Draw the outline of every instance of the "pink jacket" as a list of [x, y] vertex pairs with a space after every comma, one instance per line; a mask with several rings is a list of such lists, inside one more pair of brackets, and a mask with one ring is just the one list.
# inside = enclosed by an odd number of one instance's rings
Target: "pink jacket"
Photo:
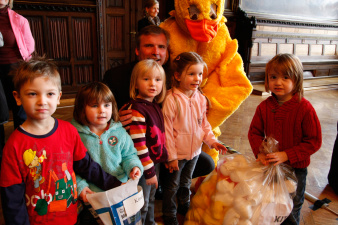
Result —
[[191, 98], [188, 97], [177, 89], [173, 88], [167, 92], [167, 95], [163, 104], [163, 110], [165, 129], [166, 145], [169, 155], [168, 162], [176, 159], [180, 160], [185, 159], [189, 160], [200, 154], [202, 142], [204, 142], [210, 147], [216, 140], [211, 127], [206, 117], [206, 98], [198, 90], [193, 94]]
[[22, 57], [25, 61], [29, 60], [31, 58], [31, 54], [33, 53], [35, 45], [34, 39], [31, 32], [29, 25], [28, 20], [14, 11], [8, 8], [8, 12], [9, 18], [13, 32], [15, 36], [18, 47]]

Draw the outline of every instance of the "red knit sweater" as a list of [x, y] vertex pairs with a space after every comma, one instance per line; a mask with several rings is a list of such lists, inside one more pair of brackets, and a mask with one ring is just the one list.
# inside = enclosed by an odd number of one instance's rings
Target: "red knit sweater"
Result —
[[317, 151], [321, 147], [322, 139], [321, 127], [316, 113], [311, 103], [304, 98], [299, 103], [299, 98], [296, 94], [292, 99], [286, 102], [280, 107], [275, 97], [271, 96], [260, 104], [257, 108], [249, 129], [248, 136], [251, 147], [256, 157], [259, 152], [259, 147], [265, 137], [272, 136], [279, 142], [279, 150], [286, 152], [289, 160], [286, 163], [291, 165], [294, 168], [306, 168], [310, 163], [310, 156]]

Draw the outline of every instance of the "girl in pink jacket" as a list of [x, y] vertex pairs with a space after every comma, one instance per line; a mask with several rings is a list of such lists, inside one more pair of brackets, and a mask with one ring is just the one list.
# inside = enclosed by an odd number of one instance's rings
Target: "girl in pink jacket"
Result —
[[[161, 170], [161, 184], [163, 184], [163, 208], [162, 208], [164, 224], [178, 224], [176, 217], [176, 212], [185, 215], [188, 210], [190, 203], [190, 188], [192, 176], [196, 162], [201, 151], [202, 142], [205, 142], [210, 148], [214, 148], [225, 153], [227, 149], [216, 140], [206, 116], [207, 107], [207, 99], [202, 93], [199, 87], [203, 78], [203, 71], [206, 66], [206, 64], [198, 54], [193, 52], [186, 52], [179, 54], [173, 62], [175, 67], [173, 79], [173, 88], [168, 91], [166, 98], [163, 104], [163, 110], [167, 151], [169, 155], [168, 162], [165, 170]], [[178, 208], [176, 209], [176, 198], [177, 196]]]

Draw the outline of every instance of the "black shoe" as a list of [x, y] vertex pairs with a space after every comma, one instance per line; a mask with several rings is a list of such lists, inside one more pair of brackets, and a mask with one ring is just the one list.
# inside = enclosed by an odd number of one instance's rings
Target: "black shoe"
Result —
[[187, 202], [183, 204], [178, 204], [177, 213], [181, 214], [181, 215], [185, 216], [189, 209], [190, 203], [191, 202]]
[[164, 216], [163, 217], [163, 221], [164, 225], [179, 225], [178, 221], [176, 217]]

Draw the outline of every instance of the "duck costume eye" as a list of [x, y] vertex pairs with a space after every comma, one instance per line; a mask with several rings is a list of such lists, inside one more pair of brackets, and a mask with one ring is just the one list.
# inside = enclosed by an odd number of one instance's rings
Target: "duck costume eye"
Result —
[[191, 20], [196, 20], [198, 19], [198, 15], [201, 13], [199, 9], [198, 9], [196, 5], [191, 5], [188, 10], [189, 10], [189, 16]]

